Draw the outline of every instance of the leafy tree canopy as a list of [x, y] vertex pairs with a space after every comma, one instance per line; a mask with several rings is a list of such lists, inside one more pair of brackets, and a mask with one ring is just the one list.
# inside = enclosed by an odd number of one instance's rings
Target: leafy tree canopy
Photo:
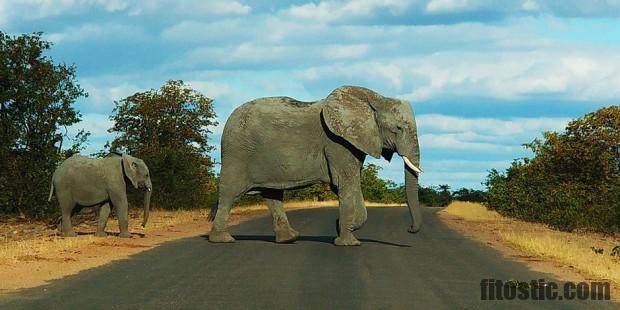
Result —
[[153, 89], [136, 93], [115, 103], [116, 106], [110, 119], [114, 121], [114, 126], [108, 131], [118, 133], [116, 137], [109, 146], [111, 150], [129, 153], [144, 160], [149, 167], [154, 188], [153, 203], [160, 207], [172, 209], [183, 208], [203, 207], [213, 203], [216, 195], [214, 175], [212, 171], [213, 163], [208, 153], [213, 148], [208, 143], [208, 136], [211, 132], [209, 128], [217, 124], [211, 99], [189, 87], [179, 80], [172, 80], [167, 82], [158, 90]]
[[62, 141], [66, 136], [66, 127], [74, 124], [80, 121], [80, 115], [73, 107], [74, 102], [87, 94], [79, 85], [75, 76], [76, 67], [56, 63], [44, 53], [51, 48], [51, 43], [42, 39], [42, 33], [37, 33], [12, 36], [0, 31], [0, 159], [0, 205], [4, 213], [18, 213], [22, 216], [42, 217], [54, 212], [55, 208], [47, 200], [51, 178], [57, 164], [66, 157], [80, 151], [89, 134], [81, 130], [67, 149], [61, 150]]

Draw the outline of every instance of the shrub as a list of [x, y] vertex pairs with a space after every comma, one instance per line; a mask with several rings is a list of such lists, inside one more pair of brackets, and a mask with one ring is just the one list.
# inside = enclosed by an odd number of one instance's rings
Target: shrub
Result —
[[600, 231], [619, 231], [620, 222], [620, 106], [610, 106], [588, 114], [583, 117], [570, 122], [563, 133], [550, 132], [544, 133], [543, 140], [536, 140], [525, 146], [534, 152], [533, 158], [517, 160], [503, 174], [493, 169], [486, 179], [488, 205], [502, 214], [529, 221], [543, 222], [561, 230], [570, 231], [577, 228], [585, 228]]

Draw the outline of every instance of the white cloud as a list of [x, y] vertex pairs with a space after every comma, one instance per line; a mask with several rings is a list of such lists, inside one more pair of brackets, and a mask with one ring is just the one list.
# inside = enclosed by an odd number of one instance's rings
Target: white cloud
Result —
[[105, 114], [89, 113], [82, 116], [82, 121], [72, 126], [79, 130], [80, 127], [90, 132], [92, 137], [96, 139], [101, 138], [105, 138], [111, 135], [106, 131], [113, 126], [114, 122], [109, 119], [109, 115]]
[[125, 81], [128, 78], [118, 77], [101, 77], [93, 79], [82, 79], [81, 82], [82, 87], [89, 93], [89, 97], [85, 101], [88, 106], [88, 111], [97, 111], [103, 113], [110, 113], [114, 106], [114, 101], [118, 101], [139, 91], [141, 91], [141, 88], [131, 82]]
[[526, 10], [527, 11], [537, 11], [541, 8], [540, 7], [536, 0], [525, 0], [522, 5], [522, 9]]
[[369, 47], [364, 44], [353, 44], [349, 45], [337, 44], [315, 45], [295, 45], [263, 44], [259, 42], [244, 42], [239, 44], [220, 47], [213, 47], [209, 46], [196, 48], [192, 50], [176, 64], [182, 67], [199, 65], [224, 66], [232, 66], [236, 67], [251, 66], [264, 66], [272, 69], [277, 66], [288, 66], [293, 65], [298, 66], [306, 62], [333, 61], [349, 59], [357, 59], [362, 57], [369, 51]]
[[324, 49], [323, 53], [326, 59], [341, 59], [358, 58], [364, 56], [368, 52], [369, 46], [366, 44], [355, 44], [353, 45], [337, 45], [329, 46]]
[[409, 1], [399, 0], [348, 0], [350, 1], [338, 2], [321, 1], [317, 5], [313, 2], [300, 5], [294, 5], [284, 11], [284, 14], [290, 17], [321, 22], [330, 22], [350, 19], [371, 17], [381, 10], [387, 10], [393, 15], [398, 15], [409, 6]]
[[52, 33], [46, 36], [49, 40], [56, 43], [92, 40], [99, 40], [103, 39], [108, 40], [117, 40], [130, 39], [135, 40], [144, 36], [144, 30], [139, 26], [107, 23], [105, 24], [85, 24], [73, 27], [69, 27], [62, 32], [56, 33]]
[[427, 12], [432, 13], [459, 11], [467, 8], [470, 1], [466, 0], [432, 0], [427, 3], [426, 8], [425, 8]]
[[521, 144], [532, 140], [546, 131], [562, 131], [570, 120], [566, 118], [555, 118], [547, 117], [502, 119], [486, 118], [468, 118], [435, 114], [424, 114], [416, 116], [419, 134], [420, 147], [424, 149], [451, 150], [461, 150], [469, 152], [478, 152], [478, 151], [499, 153], [516, 154], [524, 150]]
[[421, 134], [419, 138], [420, 147], [427, 149], [447, 149], [456, 150], [481, 151], [511, 153], [521, 149], [521, 147], [484, 142], [468, 141], [462, 138], [467, 135], [459, 134]]
[[[15, 19], [35, 20], [48, 17], [83, 13], [98, 9], [100, 8], [109, 13], [124, 12], [131, 16], [140, 15], [170, 15], [170, 13], [195, 16], [228, 15], [245, 15], [251, 12], [251, 7], [243, 4], [237, 1], [225, 1], [209, 0], [201, 1], [187, 0], [175, 1], [169, 0], [147, 1], [112, 0], [30, 0], [14, 1], [0, 0], [0, 22]], [[5, 15], [2, 19], [3, 8]], [[10, 11], [5, 8], [10, 7]]]
[[566, 118], [552, 118], [548, 117], [528, 118], [515, 118], [507, 120], [488, 118], [467, 118], [434, 114], [424, 114], [416, 116], [417, 123], [420, 129], [425, 131], [444, 132], [472, 132], [492, 134], [497, 136], [516, 135], [527, 133], [533, 133], [545, 131], [559, 131], [564, 129], [570, 119]]
[[5, 4], [9, 4], [11, 8], [10, 13], [11, 17], [23, 18], [28, 20], [44, 18], [52, 16], [57, 16], [65, 14], [73, 14], [85, 11], [89, 9], [100, 7], [109, 12], [123, 11], [129, 7], [130, 2], [123, 0], [24, 0], [20, 1], [1, 1]]
[[247, 14], [251, 12], [251, 7], [243, 4], [237, 1], [201, 1], [203, 6], [199, 7], [203, 9], [198, 12], [194, 11], [198, 8], [196, 5], [196, 1], [192, 1], [190, 2], [186, 2], [187, 4], [192, 3], [191, 5], [187, 5], [186, 12], [203, 13], [208, 14], [210, 13], [220, 15], [243, 15]]
[[400, 56], [380, 61], [370, 59], [348, 64], [336, 64], [310, 67], [304, 70], [301, 76], [308, 81], [317, 81], [323, 79], [333, 79], [345, 80], [354, 78], [375, 85], [381, 85], [401, 93], [398, 97], [416, 102], [440, 98], [480, 97], [497, 99], [504, 101], [531, 99], [551, 96], [556, 99], [590, 101], [615, 99], [620, 97], [620, 57], [616, 49], [603, 50], [577, 49], [569, 51], [543, 48], [532, 51], [455, 51], [409, 56]]
[[485, 171], [494, 168], [498, 169], [508, 167], [511, 163], [511, 161], [485, 160], [434, 160], [430, 159], [424, 162], [426, 170], [433, 171], [445, 171], [443, 172], [460, 171], [468, 170]]
[[204, 95], [217, 101], [220, 97], [224, 97], [230, 95], [232, 91], [231, 87], [227, 84], [214, 82], [195, 80], [191, 80], [186, 83], [195, 90], [199, 91]]

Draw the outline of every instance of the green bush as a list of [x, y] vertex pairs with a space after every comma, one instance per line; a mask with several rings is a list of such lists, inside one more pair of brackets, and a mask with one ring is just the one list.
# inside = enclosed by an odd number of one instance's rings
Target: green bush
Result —
[[486, 179], [488, 205], [502, 214], [525, 220], [546, 223], [558, 229], [569, 231], [579, 228], [583, 228], [607, 232], [620, 230], [620, 106], [609, 106], [570, 122], [563, 133], [550, 132], [544, 133], [544, 139], [524, 145], [534, 152], [533, 158], [517, 160], [503, 174], [493, 169]]

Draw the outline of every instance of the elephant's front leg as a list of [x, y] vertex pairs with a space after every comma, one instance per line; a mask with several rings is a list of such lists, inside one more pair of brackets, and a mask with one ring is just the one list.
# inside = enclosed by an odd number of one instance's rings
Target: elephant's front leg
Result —
[[299, 233], [291, 227], [282, 204], [284, 190], [268, 190], [261, 193], [262, 197], [264, 198], [273, 217], [273, 227], [276, 237], [276, 243], [290, 243], [296, 241], [299, 237]]
[[341, 246], [360, 245], [360, 241], [353, 235], [353, 231], [359, 229], [366, 222], [367, 216], [366, 208], [365, 208], [361, 191], [359, 175], [355, 175], [346, 180], [338, 186], [338, 192], [340, 209], [339, 210], [338, 232], [339, 236], [334, 240], [334, 244]]
[[119, 227], [120, 231], [119, 237], [124, 238], [131, 238], [131, 234], [129, 233], [128, 224], [129, 224], [128, 217], [128, 204], [126, 195], [125, 191], [121, 193], [115, 193], [110, 195], [111, 201], [115, 208], [119, 223]]
[[104, 237], [108, 235], [105, 231], [105, 227], [106, 227], [110, 212], [110, 204], [106, 202], [99, 209], [99, 213], [97, 229], [95, 236], [100, 237]]

